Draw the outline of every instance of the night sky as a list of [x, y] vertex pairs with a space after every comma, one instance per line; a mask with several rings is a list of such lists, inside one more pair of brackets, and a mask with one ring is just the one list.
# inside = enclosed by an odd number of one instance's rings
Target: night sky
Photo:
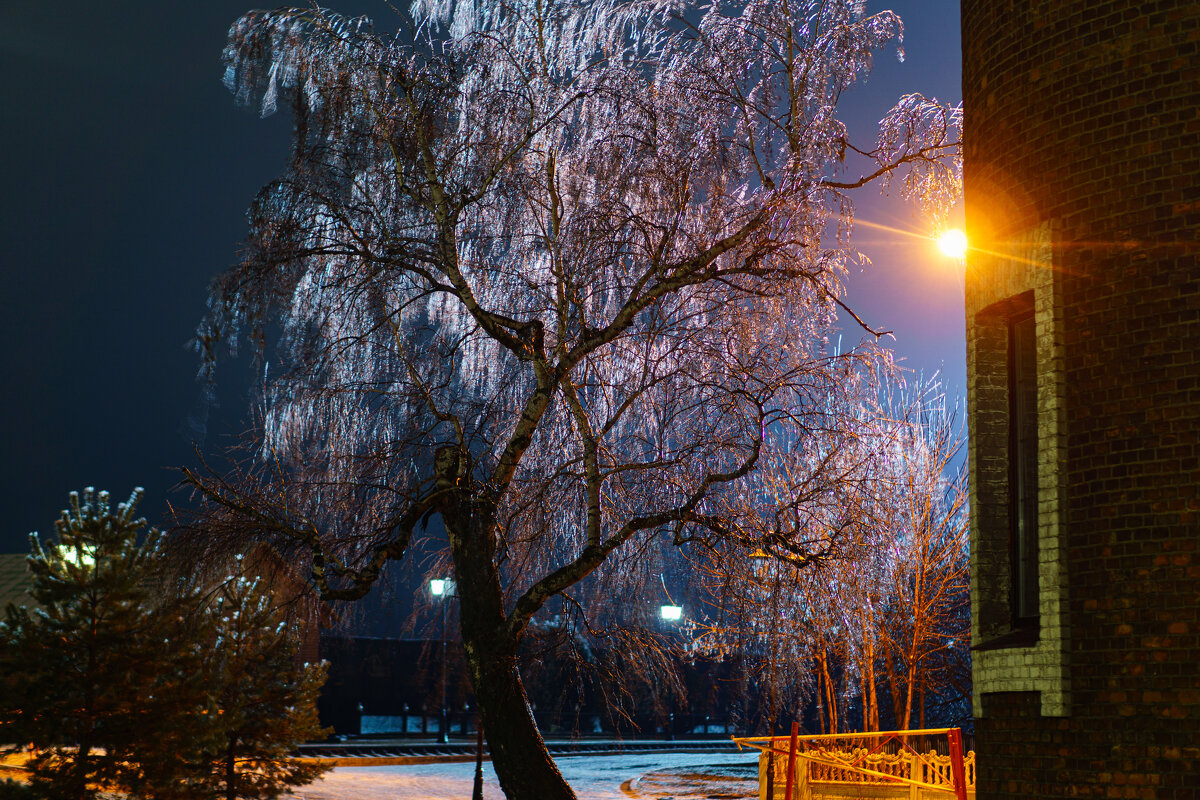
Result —
[[[122, 500], [136, 484], [148, 490], [140, 512], [161, 525], [167, 502], [186, 502], [185, 495], [168, 493], [179, 477], [173, 468], [194, 463], [193, 440], [211, 452], [240, 427], [245, 416], [246, 359], [221, 364], [222, 405], [206, 410], [196, 376], [198, 361], [186, 345], [205, 308], [206, 288], [212, 277], [232, 263], [245, 232], [244, 210], [257, 190], [280, 171], [288, 154], [290, 124], [285, 114], [263, 120], [235, 104], [221, 83], [220, 53], [229, 24], [250, 7], [245, 0], [203, 0], [191, 3], [6, 0], [0, 7], [0, 218], [5, 312], [0, 320], [3, 377], [0, 552], [25, 552], [29, 531], [50, 532], [69, 491], [93, 484]], [[927, 373], [940, 369], [951, 393], [963, 394], [965, 383], [962, 284], [960, 269], [935, 253], [927, 241], [871, 227], [859, 227], [857, 239], [875, 263], [851, 281], [849, 303], [871, 324], [896, 331], [893, 347], [906, 366]], [[958, 0], [908, 0], [867, 5], [872, 12], [890, 6], [904, 17], [906, 61], [898, 64], [893, 51], [879, 54], [871, 80], [844, 98], [859, 146], [873, 141], [873, 123], [903, 93], [915, 91], [950, 102], [960, 99]], [[914, 208], [869, 192], [859, 203], [859, 219], [920, 234], [928, 231]], [[380, 0], [331, 5], [349, 13], [391, 14]]]

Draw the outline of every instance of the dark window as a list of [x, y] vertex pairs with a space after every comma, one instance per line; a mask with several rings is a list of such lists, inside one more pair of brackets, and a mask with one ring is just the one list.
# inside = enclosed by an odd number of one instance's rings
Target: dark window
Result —
[[1023, 627], [1036, 624], [1038, 613], [1038, 469], [1037, 380], [1035, 322], [1032, 312], [1009, 318], [1009, 360], [1008, 381], [1010, 412], [1009, 436], [1011, 548], [1012, 608], [1015, 627]]

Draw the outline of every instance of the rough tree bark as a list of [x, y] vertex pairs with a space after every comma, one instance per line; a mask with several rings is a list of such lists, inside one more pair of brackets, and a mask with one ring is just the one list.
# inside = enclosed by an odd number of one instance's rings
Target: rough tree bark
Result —
[[573, 800], [574, 794], [551, 758], [538, 729], [519, 674], [517, 656], [520, 634], [513, 631], [505, 611], [500, 575], [495, 562], [495, 505], [455, 492], [449, 494], [440, 511], [448, 534], [457, 580], [470, 591], [460, 591], [460, 625], [467, 666], [482, 719], [490, 755], [505, 796], [512, 798], [546, 798], [550, 800]]
[[[458, 579], [473, 587], [472, 592], [461, 595], [461, 628], [468, 669], [482, 717], [490, 754], [502, 787], [508, 797], [570, 798], [574, 796], [547, 751], [535, 721], [519, 674], [516, 650], [517, 642], [508, 630], [495, 569], [468, 550], [455, 547], [455, 562]], [[451, 528], [452, 540], [463, 536]], [[469, 532], [465, 538], [481, 533]]]

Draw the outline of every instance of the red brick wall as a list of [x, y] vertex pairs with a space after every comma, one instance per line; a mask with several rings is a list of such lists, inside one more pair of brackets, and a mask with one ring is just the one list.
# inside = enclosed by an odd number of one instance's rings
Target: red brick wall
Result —
[[1200, 45], [1200, 1], [1120, 2], [1113, 0], [963, 0], [963, 22], [967, 219], [974, 245], [987, 247], [1047, 220], [1053, 220], [1055, 274], [1065, 311], [1067, 458], [1063, 466], [1069, 619], [1070, 715], [1061, 719], [1042, 718], [1036, 693], [985, 694], [977, 731], [981, 798], [1077, 797], [1200, 798], [1200, 419]]

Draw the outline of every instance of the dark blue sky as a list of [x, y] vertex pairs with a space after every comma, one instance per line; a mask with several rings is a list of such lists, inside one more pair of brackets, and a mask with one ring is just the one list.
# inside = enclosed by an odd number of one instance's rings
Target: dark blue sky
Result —
[[[5, 313], [0, 316], [3, 442], [0, 448], [0, 552], [24, 552], [29, 531], [50, 532], [69, 491], [93, 484], [123, 499], [135, 484], [148, 489], [141, 512], [161, 523], [177, 466], [193, 463], [194, 422], [201, 407], [195, 355], [185, 348], [202, 313], [208, 281], [235, 260], [248, 201], [284, 164], [291, 130], [284, 115], [262, 120], [235, 105], [221, 83], [220, 56], [228, 26], [251, 6], [246, 0], [206, 0], [191, 3], [6, 0], [0, 7], [0, 231]], [[956, 394], [965, 385], [961, 274], [920, 240], [862, 226], [857, 236], [875, 265], [851, 280], [849, 302], [871, 323], [897, 332], [893, 347], [908, 366], [928, 372], [941, 368]], [[960, 98], [959, 16], [956, 0], [869, 2], [869, 11], [892, 7], [906, 20], [906, 62], [882, 52], [869, 82], [844, 98], [861, 143], [873, 141], [867, 128], [903, 93], [913, 91], [955, 102]], [[208, 449], [241, 424], [244, 361], [221, 370], [231, 387], [209, 421]], [[871, 193], [860, 205], [860, 219], [924, 234], [916, 209]], [[338, 10], [389, 14], [382, 0], [356, 0]]]

